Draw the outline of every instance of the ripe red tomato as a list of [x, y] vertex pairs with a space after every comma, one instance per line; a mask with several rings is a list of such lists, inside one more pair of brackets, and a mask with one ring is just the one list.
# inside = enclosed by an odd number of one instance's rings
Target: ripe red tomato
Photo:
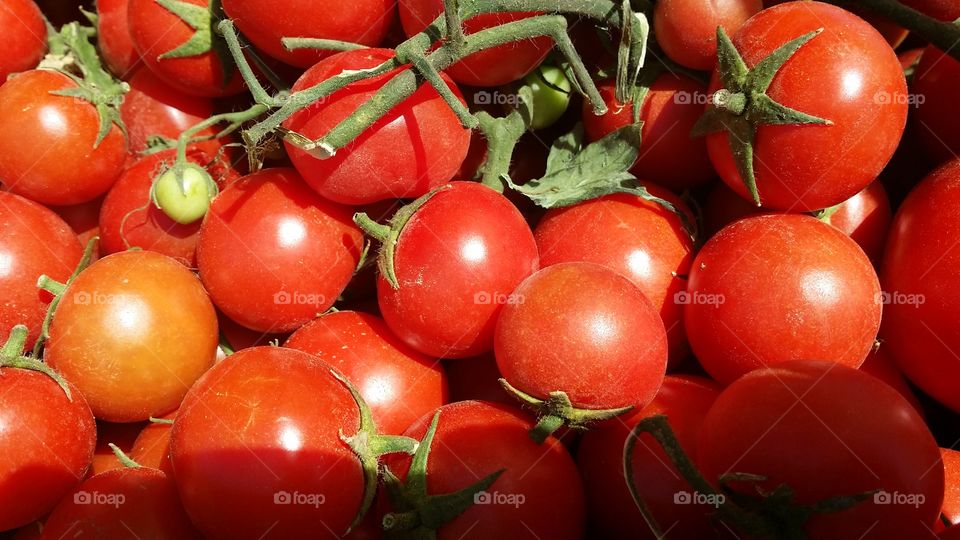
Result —
[[919, 11], [929, 16], [942, 21], [953, 21], [960, 17], [960, 7], [952, 0], [903, 0], [902, 3]]
[[373, 315], [341, 310], [313, 320], [291, 335], [284, 346], [313, 354], [339, 371], [355, 386], [370, 407], [380, 433], [399, 435], [416, 420], [447, 402], [446, 378], [439, 361], [420, 354], [392, 335], [383, 320]]
[[224, 0], [223, 8], [227, 15], [234, 20], [239, 30], [257, 47], [278, 60], [303, 68], [308, 68], [322, 58], [330, 55], [329, 51], [312, 50], [308, 49], [289, 51], [281, 45], [281, 38], [286, 37], [318, 38], [350, 42], [372, 47], [379, 46], [394, 23], [396, 16], [395, 2], [391, 0], [356, 0], [339, 4], [333, 9], [315, 0], [276, 1], [236, 0]]
[[178, 498], [175, 483], [164, 472], [146, 467], [128, 467], [111, 470], [97, 475], [85, 481], [59, 503], [44, 525], [41, 540], [57, 540], [65, 538], [90, 539], [124, 538], [129, 537], [157, 540], [200, 540], [200, 536], [187, 517]]
[[379, 305], [384, 319], [395, 334], [417, 350], [433, 357], [462, 358], [477, 355], [492, 349], [496, 318], [502, 307], [511, 301], [510, 295], [521, 281], [538, 269], [537, 246], [528, 226], [519, 212], [504, 196], [480, 184], [469, 182], [454, 182], [434, 195], [413, 214], [400, 233], [394, 255], [394, 267], [399, 287], [395, 290], [381, 274], [377, 279]]
[[937, 537], [940, 540], [960, 540], [960, 526], [953, 526], [941, 532]]
[[[656, 183], [677, 192], [705, 184], [716, 176], [709, 159], [704, 139], [691, 138], [690, 133], [703, 111], [703, 101], [708, 93], [702, 84], [685, 77], [668, 73], [656, 78], [640, 110], [640, 119], [643, 123], [638, 158], [631, 170], [638, 178]], [[617, 105], [615, 98], [615, 87], [612, 81], [599, 85], [600, 93], [610, 110], [600, 117], [594, 114], [591, 106], [585, 101], [583, 106], [582, 117], [587, 137], [590, 141], [595, 141], [616, 130], [632, 123], [633, 104]]]
[[[425, 83], [412, 95], [393, 109], [348, 146], [337, 151], [335, 156], [321, 160], [290, 144], [285, 145], [292, 162], [310, 186], [326, 198], [345, 204], [360, 205], [387, 199], [417, 197], [450, 180], [457, 171], [466, 156], [470, 142], [470, 131], [462, 127], [455, 115], [431, 85]], [[388, 81], [398, 73], [399, 69], [386, 74], [349, 85], [290, 117], [283, 126], [313, 139], [323, 136], [367, 101]], [[395, 53], [385, 49], [366, 49], [339, 53], [322, 60], [304, 73], [293, 86], [293, 92], [310, 88], [346, 70], [357, 70], [375, 67], [392, 58]], [[454, 83], [445, 79], [453, 93], [462, 101], [462, 95]]]
[[763, 9], [763, 0], [723, 0], [719, 1], [699, 0], [664, 0], [657, 3], [654, 8], [653, 27], [657, 42], [670, 59], [685, 67], [698, 70], [712, 70], [717, 60], [717, 49], [716, 38], [718, 26], [722, 26], [728, 34], [733, 34], [742, 26], [745, 21]]
[[4, 298], [0, 306], [0, 332], [5, 332], [17, 324], [24, 324], [29, 330], [27, 346], [31, 348], [39, 335], [51, 296], [37, 287], [37, 282], [42, 274], [62, 282], [71, 275], [80, 260], [83, 249], [69, 226], [53, 212], [42, 206], [17, 195], [0, 191], [0, 297]]
[[[462, 84], [485, 87], [496, 86], [516, 81], [528, 74], [541, 63], [553, 47], [553, 41], [548, 36], [514, 42], [475, 53], [445, 70], [453, 79]], [[405, 33], [409, 37], [421, 32], [435, 19], [443, 13], [444, 4], [442, 0], [398, 0], [400, 20]], [[477, 15], [463, 22], [464, 33], [468, 35], [492, 27], [537, 15], [530, 12], [509, 12], [507, 13], [490, 13]]]
[[[170, 461], [170, 452], [169, 447], [172, 424], [165, 422], [159, 422], [149, 421], [141, 430], [134, 441], [128, 454], [130, 458], [142, 466], [161, 470], [172, 478], [173, 473], [172, 465]], [[177, 411], [162, 416], [163, 420], [171, 420], [175, 419]]]
[[141, 65], [141, 59], [134, 47], [130, 33], [128, 18], [128, 0], [98, 0], [95, 5], [98, 18], [97, 27], [98, 49], [105, 64], [112, 73], [121, 79], [128, 80], [130, 75]]
[[888, 354], [888, 348], [882, 345], [874, 348], [859, 369], [879, 379], [898, 392], [911, 404], [921, 417], [925, 415], [922, 405], [913, 390]]
[[359, 425], [359, 409], [345, 386], [331, 375], [330, 367], [313, 356], [300, 351], [276, 347], [257, 347], [240, 351], [215, 367], [191, 389], [184, 401], [171, 432], [170, 451], [175, 476], [186, 512], [206, 537], [212, 540], [243, 538], [280, 539], [335, 538], [344, 533], [359, 510], [364, 492], [363, 470], [357, 457], [339, 435], [353, 435]]
[[115, 445], [122, 451], [129, 454], [135, 439], [143, 427], [143, 423], [117, 423], [98, 421], [96, 425], [96, 445], [91, 466], [88, 472], [88, 478], [107, 471], [124, 467], [110, 446]]
[[955, 411], [960, 411], [960, 367], [955, 356], [960, 347], [960, 327], [957, 323], [956, 306], [960, 299], [955, 270], [960, 262], [960, 252], [953, 249], [960, 227], [960, 161], [953, 161], [935, 171], [913, 190], [901, 206], [892, 225], [881, 271], [883, 287], [887, 294], [888, 305], [884, 307], [885, 320], [881, 333], [884, 344], [902, 372], [924, 392]]
[[[100, 211], [104, 198], [97, 198], [88, 202], [69, 206], [54, 206], [48, 207], [64, 220], [77, 236], [82, 246], [86, 246], [95, 237], [100, 237], [99, 220]], [[94, 248], [92, 254], [92, 260], [99, 258], [99, 242]]]
[[104, 257], [83, 271], [68, 287], [58, 306], [46, 346], [45, 357], [48, 363], [81, 389], [98, 419], [116, 422], [142, 421], [175, 410], [189, 388], [214, 362], [218, 339], [216, 317], [212, 304], [196, 277], [173, 259], [148, 251], [130, 251]]
[[882, 256], [887, 236], [893, 216], [886, 190], [881, 182], [875, 181], [854, 196], [840, 204], [836, 211], [823, 220], [837, 228], [849, 236], [863, 249], [872, 262], [878, 264]]
[[[549, 211], [540, 222], [534, 233], [541, 256], [541, 266], [545, 267], [564, 262], [590, 262], [606, 266], [631, 280], [652, 303], [659, 313], [667, 330], [671, 365], [684, 360], [688, 351], [682, 318], [683, 306], [674, 301], [674, 296], [686, 290], [686, 276], [689, 272], [694, 250], [693, 242], [680, 217], [660, 205], [630, 194], [616, 194], [592, 200], [574, 206]], [[652, 184], [644, 185], [654, 196], [666, 199], [682, 211], [691, 214], [684, 203], [670, 192]]]
[[802, 529], [808, 538], [906, 539], [927, 537], [940, 511], [944, 485], [943, 466], [935, 440], [914, 408], [891, 388], [863, 372], [830, 362], [797, 361], [751, 372], [729, 386], [718, 397], [700, 427], [699, 464], [707, 478], [714, 483], [723, 474], [738, 472], [767, 477], [762, 483], [736, 482], [729, 485], [740, 494], [756, 495], [758, 487], [769, 492], [784, 483], [794, 491], [796, 504], [809, 505], [827, 498], [877, 492], [851, 508], [836, 513], [814, 514]]
[[960, 521], [960, 452], [952, 449], [944, 448], [940, 448], [941, 456], [943, 463], [945, 475], [945, 488], [943, 504], [941, 510], [941, 514], [950, 524], [957, 525]]
[[[875, 179], [890, 159], [899, 142], [906, 121], [908, 95], [903, 71], [895, 54], [880, 34], [865, 21], [843, 9], [823, 3], [789, 2], [765, 10], [750, 19], [731, 39], [750, 68], [788, 41], [819, 29], [824, 30], [804, 45], [787, 61], [773, 78], [767, 94], [774, 101], [801, 112], [831, 121], [832, 125], [762, 125], [757, 128], [754, 145], [754, 168], [761, 201], [768, 208], [799, 211], [810, 211], [833, 206], [853, 196]], [[717, 132], [707, 136], [707, 145], [712, 163], [723, 180], [744, 198], [751, 198], [738, 171], [727, 133]], [[710, 94], [722, 88], [718, 75], [714, 73]]]
[[861, 249], [846, 235], [810, 216], [783, 214], [751, 217], [738, 221], [722, 230], [703, 246], [693, 263], [686, 294], [682, 296], [687, 335], [694, 353], [708, 373], [723, 384], [729, 384], [742, 375], [757, 368], [790, 360], [813, 358], [828, 360], [856, 368], [860, 366], [873, 346], [880, 323], [882, 298], [876, 273]]
[[[702, 421], [719, 393], [716, 383], [699, 377], [667, 376], [657, 395], [651, 403], [628, 418], [589, 430], [583, 435], [577, 454], [578, 463], [584, 482], [588, 505], [590, 522], [596, 534], [612, 539], [645, 539], [654, 537], [632, 498], [625, 482], [623, 467], [625, 442], [631, 430], [643, 419], [660, 414], [666, 415], [673, 431], [685, 451], [690, 455], [696, 450]], [[684, 493], [692, 495], [693, 489], [682, 477], [651, 435], [643, 433], [635, 447], [632, 462], [634, 481], [640, 496], [648, 506], [662, 531], [668, 531], [665, 538], [673, 540], [715, 537], [717, 532], [708, 519], [713, 507], [687, 503], [682, 497]]]
[[724, 182], [716, 182], [707, 195], [702, 207], [702, 228], [703, 237], [709, 239], [726, 226], [734, 222], [749, 216], [768, 213], [765, 209], [757, 207], [733, 191]]
[[516, 388], [543, 400], [553, 391], [565, 391], [575, 407], [591, 409], [611, 409], [631, 406], [644, 407], [654, 398], [663, 380], [667, 357], [667, 341], [664, 326], [656, 310], [643, 293], [628, 279], [607, 268], [590, 263], [573, 262], [555, 264], [534, 274], [518, 286], [512, 296], [515, 300], [504, 307], [497, 321], [495, 340], [495, 353], [499, 369], [505, 379]]
[[33, 0], [5, 0], [0, 7], [0, 27], [4, 28], [4, 49], [0, 64], [0, 86], [4, 83], [10, 74], [25, 71], [36, 67], [46, 51], [47, 45], [46, 41], [47, 31], [41, 10]]
[[114, 124], [105, 139], [95, 148], [100, 119], [93, 105], [83, 100], [50, 93], [76, 87], [76, 83], [63, 74], [47, 70], [33, 70], [19, 75], [0, 87], [0, 179], [10, 191], [44, 204], [69, 205], [88, 201], [106, 192], [120, 174], [126, 155], [126, 144], [123, 132]]
[[295, 330], [328, 309], [344, 289], [358, 265], [363, 242], [362, 233], [353, 223], [347, 209], [323, 199], [303, 185], [301, 177], [292, 169], [266, 169], [237, 180], [215, 198], [201, 226], [197, 255], [200, 276], [217, 307], [233, 320], [254, 330], [277, 333]]
[[920, 139], [923, 150], [933, 158], [941, 162], [951, 159], [960, 153], [960, 136], [956, 127], [959, 116], [956, 106], [956, 93], [950, 90], [960, 84], [960, 62], [931, 45], [925, 49], [912, 81], [913, 92], [917, 99], [917, 106], [912, 118], [914, 129]]

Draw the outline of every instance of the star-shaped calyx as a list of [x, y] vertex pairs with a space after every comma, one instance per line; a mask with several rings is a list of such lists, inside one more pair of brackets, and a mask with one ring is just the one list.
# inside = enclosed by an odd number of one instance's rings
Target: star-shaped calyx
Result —
[[758, 127], [762, 125], [788, 125], [805, 124], [832, 125], [832, 121], [800, 112], [775, 101], [766, 93], [773, 79], [787, 61], [803, 46], [822, 32], [822, 28], [803, 35], [782, 45], [750, 69], [722, 27], [718, 27], [717, 33], [718, 53], [718, 71], [723, 87], [712, 95], [707, 110], [692, 130], [695, 137], [723, 131], [727, 132], [730, 147], [740, 175], [755, 203], [759, 206], [761, 202], [757, 186], [754, 167], [754, 145]]
[[224, 82], [229, 81], [234, 64], [224, 40], [217, 32], [217, 25], [224, 17], [220, 0], [213, 0], [207, 6], [194, 4], [181, 0], [155, 0], [159, 5], [180, 19], [191, 28], [194, 32], [189, 39], [180, 45], [160, 55], [158, 59], [173, 59], [199, 56], [213, 50], [220, 62]]

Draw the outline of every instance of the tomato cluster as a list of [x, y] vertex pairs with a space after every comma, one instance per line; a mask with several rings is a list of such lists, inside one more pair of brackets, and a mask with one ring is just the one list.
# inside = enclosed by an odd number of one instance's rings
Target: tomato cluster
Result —
[[221, 0], [110, 0], [61, 2], [0, 0], [0, 25], [7, 31], [0, 74], [0, 539], [182, 540], [432, 538], [890, 539], [960, 538], [960, 318], [960, 102], [960, 53], [943, 45], [960, 41], [960, 4], [946, 0], [754, 0], [548, 1], [359, 0], [349, 2]]

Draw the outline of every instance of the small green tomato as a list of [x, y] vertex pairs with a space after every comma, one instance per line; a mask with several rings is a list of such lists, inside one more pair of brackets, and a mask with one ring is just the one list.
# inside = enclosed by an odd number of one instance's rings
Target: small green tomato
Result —
[[197, 165], [190, 163], [182, 164], [178, 163], [158, 176], [154, 181], [152, 192], [152, 198], [157, 207], [173, 220], [181, 224], [190, 224], [204, 217], [212, 199], [218, 192], [217, 185], [205, 169]]
[[530, 87], [533, 93], [533, 117], [531, 125], [532, 129], [541, 129], [549, 126], [556, 122], [567, 110], [570, 100], [571, 86], [562, 69], [552, 66], [542, 65], [524, 78], [524, 83]]

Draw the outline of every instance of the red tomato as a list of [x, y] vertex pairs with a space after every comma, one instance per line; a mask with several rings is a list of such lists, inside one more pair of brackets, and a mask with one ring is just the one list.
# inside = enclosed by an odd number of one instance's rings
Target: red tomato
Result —
[[347, 209], [323, 199], [304, 186], [299, 175], [293, 169], [266, 169], [237, 180], [215, 198], [201, 226], [197, 255], [200, 276], [218, 308], [235, 321], [254, 330], [277, 333], [295, 330], [328, 309], [347, 285], [358, 264], [363, 242], [362, 233], [353, 223]]
[[95, 5], [98, 18], [97, 28], [98, 48], [105, 64], [113, 74], [122, 79], [127, 80], [132, 73], [141, 65], [141, 59], [134, 47], [130, 33], [128, 18], [128, 0], [98, 0]]
[[47, 31], [41, 10], [33, 0], [5, 0], [0, 6], [0, 27], [4, 28], [4, 49], [0, 64], [0, 86], [4, 83], [10, 74], [25, 71], [36, 67], [46, 51], [47, 45], [46, 41]]
[[[553, 40], [547, 36], [517, 41], [475, 53], [445, 70], [453, 79], [462, 84], [485, 87], [496, 86], [516, 81], [529, 73], [541, 63], [553, 47]], [[409, 37], [421, 32], [432, 22], [443, 13], [444, 4], [442, 0], [399, 0], [398, 4], [400, 19], [405, 33]], [[489, 28], [537, 15], [530, 12], [510, 12], [480, 14], [463, 21], [464, 33], [468, 35]]]
[[[290, 144], [285, 145], [292, 162], [308, 183], [323, 196], [336, 202], [355, 205], [366, 204], [386, 199], [417, 197], [450, 180], [458, 170], [467, 153], [470, 142], [470, 131], [462, 127], [455, 115], [431, 85], [425, 83], [412, 95], [392, 110], [345, 148], [339, 149], [335, 156], [321, 160]], [[323, 136], [367, 101], [388, 81], [398, 73], [399, 69], [386, 74], [349, 85], [290, 117], [283, 126], [313, 139]], [[385, 49], [365, 49], [336, 54], [321, 61], [305, 72], [293, 87], [293, 92], [310, 88], [346, 70], [357, 70], [375, 67], [392, 58], [395, 53]], [[462, 101], [459, 89], [449, 80], [445, 79], [454, 94]]]
[[699, 444], [699, 464], [708, 479], [715, 482], [721, 475], [736, 472], [765, 476], [766, 480], [755, 484], [746, 482], [732, 483], [731, 488], [742, 494], [755, 496], [757, 488], [769, 491], [784, 483], [794, 490], [796, 504], [807, 505], [833, 497], [854, 495], [879, 490], [872, 496], [847, 510], [813, 515], [802, 529], [808, 538], [906, 539], [927, 537], [940, 509], [944, 484], [943, 467], [936, 442], [923, 421], [910, 404], [885, 384], [859, 371], [830, 362], [798, 361], [752, 372], [723, 390], [702, 423]]
[[372, 47], [379, 46], [396, 18], [395, 2], [391, 0], [356, 0], [337, 4], [335, 10], [317, 0], [258, 1], [254, 0], [224, 0], [223, 8], [227, 15], [234, 20], [239, 30], [257, 47], [276, 59], [304, 68], [310, 67], [323, 57], [329, 56], [331, 52], [306, 49], [294, 51], [287, 51], [281, 44], [282, 37], [300, 37], [328, 39], [356, 43]]
[[940, 533], [937, 537], [940, 540], [960, 540], [960, 526], [954, 526], [947, 529]]
[[913, 406], [922, 418], [925, 414], [918, 398], [887, 352], [887, 347], [882, 345], [874, 348], [859, 369], [879, 379], [898, 392]]
[[[762, 125], [757, 128], [754, 146], [754, 166], [759, 194], [764, 206], [775, 209], [809, 211], [833, 206], [853, 196], [874, 180], [890, 159], [900, 140], [906, 120], [908, 95], [903, 71], [893, 51], [880, 34], [866, 22], [841, 8], [821, 3], [791, 2], [764, 10], [741, 27], [732, 39], [747, 65], [752, 67], [788, 41], [819, 29], [824, 31], [804, 45], [788, 60], [774, 77], [766, 94], [775, 101], [801, 112], [831, 121], [833, 125]], [[726, 132], [717, 132], [706, 137], [712, 163], [723, 180], [744, 198], [750, 197], [736, 166]], [[721, 85], [716, 72], [709, 92], [716, 92]]]
[[237, 351], [256, 346], [266, 346], [275, 343], [282, 343], [289, 337], [288, 333], [273, 334], [269, 333], [265, 333], [247, 328], [234, 321], [220, 312], [218, 312], [218, 319], [221, 336], [227, 343], [233, 351]]
[[[703, 139], [691, 138], [690, 133], [703, 111], [703, 101], [708, 93], [702, 84], [682, 76], [676, 76], [668, 73], [661, 76], [654, 81], [640, 111], [640, 118], [643, 122], [638, 160], [630, 170], [639, 178], [656, 183], [677, 192], [704, 184], [716, 177], [707, 154], [706, 145]], [[587, 137], [592, 142], [616, 130], [632, 123], [632, 102], [622, 106], [616, 103], [614, 83], [608, 82], [600, 85], [599, 90], [610, 110], [605, 115], [596, 116], [588, 102], [584, 101], [582, 116]]]
[[742, 26], [745, 21], [763, 9], [763, 0], [663, 0], [654, 5], [653, 30], [656, 35], [657, 43], [671, 60], [683, 66], [698, 70], [712, 70], [717, 60], [717, 46], [716, 41], [717, 27], [722, 26], [728, 34], [733, 34]]
[[460, 401], [475, 400], [491, 402], [511, 406], [518, 406], [519, 402], [507, 393], [499, 382], [501, 375], [492, 352], [475, 357], [464, 359], [452, 359], [444, 362], [444, 370], [447, 374], [451, 403]]
[[843, 233], [809, 216], [787, 214], [755, 216], [738, 221], [722, 230], [703, 246], [693, 263], [686, 294], [679, 300], [685, 305], [686, 332], [694, 353], [708, 373], [723, 384], [729, 384], [742, 375], [757, 368], [790, 360], [813, 358], [828, 360], [855, 368], [861, 365], [874, 344], [880, 322], [882, 304], [879, 283], [872, 265], [859, 247]]
[[34, 70], [23, 73], [0, 87], [0, 178], [10, 191], [44, 204], [69, 205], [88, 201], [106, 192], [120, 175], [126, 154], [126, 144], [123, 132], [114, 124], [105, 139], [94, 149], [99, 127], [99, 117], [93, 105], [78, 98], [55, 95], [51, 92], [77, 87], [66, 75], [47, 70]]
[[724, 182], [717, 182], [709, 192], [702, 207], [702, 226], [703, 238], [709, 239], [726, 226], [734, 222], [749, 216], [769, 213], [765, 210], [757, 207], [733, 191]]
[[143, 423], [115, 423], [98, 421], [96, 425], [96, 445], [88, 477], [91, 477], [109, 470], [123, 468], [122, 464], [109, 444], [115, 444], [122, 452], [129, 453], [137, 436], [143, 427]]
[[[701, 423], [719, 393], [717, 383], [696, 377], [667, 376], [657, 395], [650, 404], [621, 422], [615, 422], [587, 431], [582, 437], [577, 456], [586, 491], [590, 522], [595, 533], [610, 539], [645, 539], [654, 537], [628, 491], [623, 472], [624, 445], [631, 430], [643, 419], [660, 414], [668, 416], [669, 423], [683, 448], [690, 455], [696, 450]], [[643, 434], [635, 447], [632, 462], [634, 481], [641, 497], [649, 507], [662, 531], [668, 531], [666, 539], [698, 539], [717, 536], [707, 516], [715, 508], [678, 501], [677, 494], [692, 494], [693, 489], [680, 475], [651, 435]]]
[[948, 520], [950, 524], [957, 525], [960, 521], [960, 452], [952, 449], [944, 448], [940, 448], [941, 456], [943, 463], [945, 475], [945, 491], [943, 504], [941, 510], [941, 515]]
[[[97, 198], [88, 202], [70, 206], [48, 207], [66, 222], [77, 236], [81, 244], [85, 246], [95, 237], [100, 237], [99, 216], [104, 198]], [[92, 253], [93, 261], [99, 257], [100, 246], [98, 242]]]
[[[683, 306], [674, 301], [674, 296], [686, 290], [686, 276], [689, 272], [694, 250], [693, 241], [688, 234], [680, 217], [660, 205], [630, 194], [615, 194], [573, 206], [549, 211], [536, 227], [535, 236], [541, 256], [541, 266], [545, 267], [564, 262], [590, 262], [608, 267], [631, 280], [653, 304], [659, 313], [667, 330], [671, 365], [682, 361], [688, 352], [682, 318]], [[666, 199], [682, 211], [691, 214], [684, 203], [670, 191], [646, 183], [647, 189], [655, 196]]]
[[394, 267], [399, 287], [395, 290], [381, 274], [377, 283], [379, 305], [384, 319], [396, 335], [419, 351], [434, 357], [459, 358], [472, 356], [492, 350], [495, 321], [503, 305], [511, 301], [510, 295], [521, 281], [538, 269], [538, 255], [534, 238], [522, 216], [504, 196], [480, 184], [468, 182], [454, 182], [434, 195], [413, 214], [400, 233], [394, 255]]
[[323, 316], [308, 323], [292, 335], [284, 346], [313, 354], [336, 369], [354, 384], [371, 409], [380, 433], [399, 435], [416, 420], [447, 402], [447, 387], [445, 374], [438, 360], [427, 357], [417, 352], [392, 335], [384, 322], [374, 315], [349, 311], [340, 311]]
[[27, 346], [31, 348], [39, 335], [51, 296], [37, 288], [37, 282], [42, 274], [64, 283], [80, 261], [83, 249], [68, 225], [54, 213], [46, 208], [17, 195], [0, 191], [0, 297], [4, 298], [0, 306], [0, 332], [5, 332], [17, 324], [24, 324], [29, 330]]
[[883, 307], [885, 318], [881, 336], [888, 351], [903, 373], [922, 390], [954, 411], [960, 411], [960, 370], [955, 351], [960, 351], [960, 328], [956, 315], [956, 307], [960, 301], [960, 291], [957, 287], [956, 268], [960, 261], [960, 253], [953, 248], [960, 231], [960, 161], [953, 161], [937, 170], [914, 189], [901, 206], [892, 225], [881, 272], [887, 305]]
[[213, 306], [196, 277], [173, 259], [148, 251], [132, 251], [114, 254], [99, 260], [81, 273], [67, 289], [58, 307], [46, 346], [45, 357], [49, 364], [81, 389], [98, 419], [116, 422], [140, 421], [175, 410], [189, 387], [213, 364], [218, 340], [216, 318]]
[[863, 250], [873, 263], [878, 263], [882, 256], [887, 236], [893, 216], [886, 190], [881, 182], [875, 181], [854, 196], [840, 204], [836, 212], [823, 220], [850, 236]]
[[[172, 478], [172, 465], [170, 461], [170, 452], [169, 447], [172, 424], [163, 422], [157, 422], [149, 421], [141, 430], [134, 441], [128, 454], [130, 458], [142, 466], [161, 470]], [[176, 416], [177, 410], [161, 417], [166, 420], [173, 420]]]
[[149, 538], [153, 540], [199, 540], [200, 536], [189, 520], [180, 504], [174, 482], [164, 472], [146, 467], [131, 467], [111, 470], [90, 478], [59, 503], [44, 525], [41, 540], [59, 540], [64, 538], [89, 539]]
[[[432, 496], [460, 491], [499, 470], [505, 470], [488, 489], [474, 496], [475, 504], [437, 530], [437, 540], [502, 538], [519, 539], [579, 539], [583, 537], [585, 516], [583, 488], [573, 460], [565, 448], [556, 438], [550, 437], [540, 446], [527, 435], [533, 424], [524, 414], [511, 408], [479, 401], [466, 401], [440, 407], [439, 421], [431, 447], [426, 470], [426, 491]], [[398, 455], [387, 458], [388, 467], [402, 479], [406, 478], [410, 463], [410, 457]], [[432, 420], [432, 413], [419, 420], [407, 430], [406, 435], [418, 439], [423, 437]]]
[[951, 92], [960, 82], [960, 62], [931, 45], [926, 48], [914, 73], [912, 92], [917, 104], [912, 120], [923, 149], [927, 154], [941, 162], [951, 159], [960, 153], [960, 135], [955, 127], [960, 119], [956, 106], [956, 92]]
[[516, 388], [543, 400], [553, 391], [565, 391], [576, 408], [609, 409], [631, 406], [644, 407], [653, 399], [663, 380], [667, 357], [667, 342], [663, 323], [652, 304], [630, 280], [604, 267], [590, 263], [573, 262], [556, 264], [539, 271], [524, 281], [512, 294], [515, 301], [504, 306], [496, 325], [495, 352], [498, 366], [505, 379]]
[[960, 17], [960, 7], [954, 0], [903, 0], [903, 4], [913, 8], [929, 16], [942, 21], [953, 21]]
[[353, 435], [359, 425], [359, 409], [345, 386], [331, 375], [330, 367], [312, 355], [286, 348], [258, 347], [240, 351], [212, 369], [187, 395], [172, 428], [170, 446], [172, 463], [183, 504], [194, 523], [210, 540], [247, 538], [295, 540], [299, 539], [336, 538], [344, 533], [359, 510], [364, 492], [363, 470], [357, 457], [339, 435]]

